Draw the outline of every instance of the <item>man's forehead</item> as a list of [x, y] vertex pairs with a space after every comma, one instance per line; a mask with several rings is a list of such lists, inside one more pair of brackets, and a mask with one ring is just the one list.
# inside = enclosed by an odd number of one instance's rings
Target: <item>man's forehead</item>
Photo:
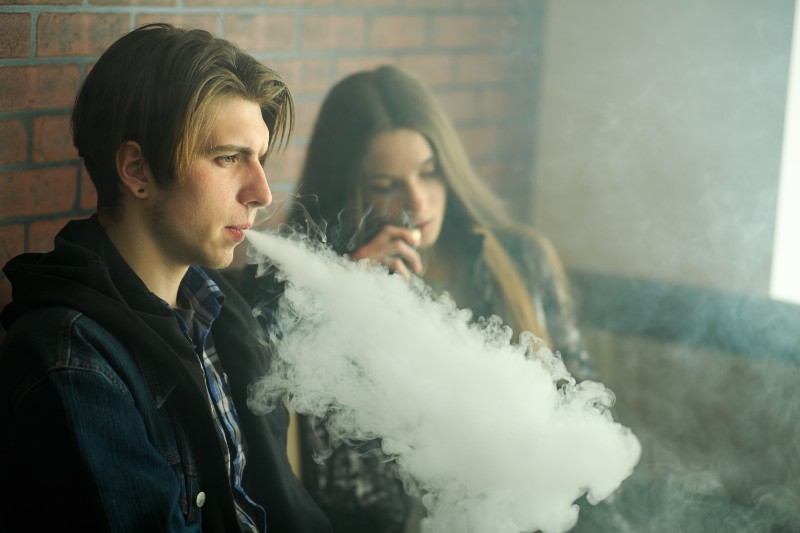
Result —
[[271, 134], [263, 116], [263, 110], [257, 102], [239, 97], [222, 97], [215, 102], [210, 110], [208, 124], [201, 147], [205, 151], [230, 148], [248, 149], [254, 152], [265, 152]]

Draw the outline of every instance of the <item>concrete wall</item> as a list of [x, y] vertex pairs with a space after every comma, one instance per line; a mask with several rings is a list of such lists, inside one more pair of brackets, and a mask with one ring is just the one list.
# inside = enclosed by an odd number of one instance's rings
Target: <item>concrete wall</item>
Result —
[[[553, 241], [570, 271], [634, 281], [642, 286], [680, 286], [697, 319], [686, 337], [698, 338], [714, 323], [711, 308], [704, 314], [700, 308], [709, 295], [722, 294], [759, 298], [768, 296], [794, 3], [790, 0], [552, 0], [548, 2], [534, 161], [533, 220]], [[800, 519], [800, 461], [796, 460], [800, 436], [796, 421], [800, 415], [800, 347], [792, 360], [775, 360], [760, 351], [757, 337], [749, 353], [732, 353], [652, 336], [608, 331], [585, 323], [583, 330], [589, 349], [598, 361], [603, 382], [617, 394], [616, 414], [644, 443], [643, 460], [612, 506], [586, 507], [578, 531], [773, 531], [794, 531]], [[623, 305], [655, 322], [675, 309], [652, 308], [631, 291]], [[748, 314], [730, 310], [731, 320], [748, 321]], [[759, 335], [779, 334], [766, 328]]]
[[558, 0], [549, 2], [544, 49], [535, 177], [534, 216], [536, 224], [555, 240], [569, 267], [765, 295], [768, 291], [793, 11], [793, 0], [758, 2], [751, 0]]

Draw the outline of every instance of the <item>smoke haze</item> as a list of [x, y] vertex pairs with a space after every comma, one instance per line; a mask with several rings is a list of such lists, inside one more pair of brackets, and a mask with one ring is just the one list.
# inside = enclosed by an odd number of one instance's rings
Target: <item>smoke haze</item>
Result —
[[286, 393], [297, 413], [329, 417], [331, 435], [348, 442], [381, 437], [384, 453], [396, 459], [399, 474], [411, 494], [420, 497], [430, 513], [422, 526], [424, 532], [518, 532], [540, 530], [546, 533], [568, 531], [577, 522], [579, 509], [575, 502], [583, 496], [593, 505], [607, 499], [633, 471], [641, 452], [639, 440], [629, 429], [614, 421], [609, 409], [615, 398], [600, 382], [575, 383], [559, 359], [535, 337], [523, 335], [520, 344], [511, 343], [511, 331], [497, 319], [471, 321], [471, 311], [457, 308], [449, 298], [434, 298], [420, 281], [409, 284], [382, 268], [352, 262], [324, 249], [313, 251], [309, 241], [291, 240], [249, 230], [246, 237], [257, 253], [256, 261], [275, 264], [288, 284], [277, 310], [280, 335], [273, 335], [276, 359], [270, 372], [251, 389], [251, 409], [266, 412]]

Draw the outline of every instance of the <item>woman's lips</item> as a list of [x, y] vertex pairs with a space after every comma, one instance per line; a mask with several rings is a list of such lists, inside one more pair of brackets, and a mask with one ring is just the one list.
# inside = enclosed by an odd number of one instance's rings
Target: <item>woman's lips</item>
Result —
[[429, 225], [430, 225], [430, 220], [423, 222], [414, 226], [414, 228], [418, 229], [420, 232], [424, 232]]

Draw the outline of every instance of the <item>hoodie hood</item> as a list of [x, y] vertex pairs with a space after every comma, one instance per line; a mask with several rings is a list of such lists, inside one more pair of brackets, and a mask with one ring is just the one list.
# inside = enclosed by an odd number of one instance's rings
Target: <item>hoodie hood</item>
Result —
[[53, 250], [46, 253], [27, 253], [16, 256], [7, 263], [3, 270], [12, 286], [12, 300], [0, 314], [0, 323], [7, 331], [25, 311], [44, 306], [65, 305], [95, 316], [102, 313], [102, 309], [138, 308], [149, 313], [166, 316], [170, 310], [160, 305], [144, 284], [122, 258], [97, 220], [94, 214], [90, 219], [70, 221], [56, 236]]

